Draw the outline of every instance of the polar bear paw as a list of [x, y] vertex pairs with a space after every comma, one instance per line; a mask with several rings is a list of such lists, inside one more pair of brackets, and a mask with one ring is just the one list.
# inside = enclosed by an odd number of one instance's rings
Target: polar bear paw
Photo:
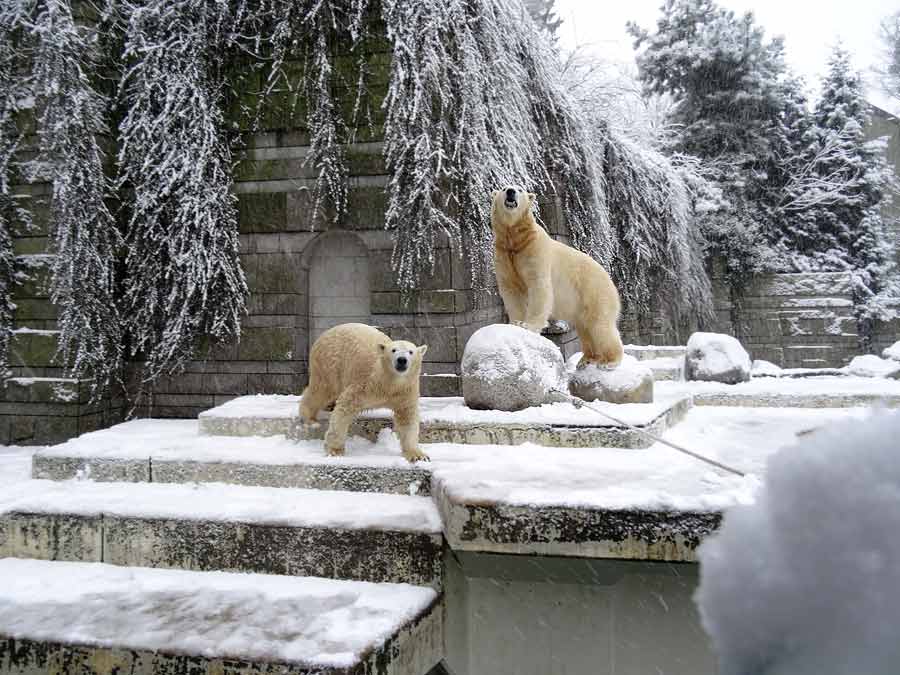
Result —
[[426, 462], [430, 461], [429, 456], [417, 448], [410, 451], [404, 451], [403, 454], [404, 458], [411, 463], [422, 461]]
[[327, 446], [326, 449], [327, 455], [331, 456], [336, 457], [344, 456], [345, 452], [344, 446]]

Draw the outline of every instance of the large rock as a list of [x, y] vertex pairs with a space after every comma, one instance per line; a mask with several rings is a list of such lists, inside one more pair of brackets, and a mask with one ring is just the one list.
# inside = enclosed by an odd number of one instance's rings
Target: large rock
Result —
[[849, 374], [861, 377], [881, 377], [893, 379], [900, 379], [900, 362], [889, 359], [883, 359], [875, 355], [869, 354], [854, 357], [845, 369]]
[[586, 401], [603, 401], [613, 403], [649, 403], [653, 401], [653, 387], [654, 379], [652, 370], [630, 355], [624, 355], [621, 363], [613, 368], [587, 363], [575, 368], [571, 375], [569, 389], [571, 394]]
[[473, 334], [466, 345], [461, 364], [462, 389], [465, 402], [470, 408], [515, 411], [549, 402], [560, 400], [560, 394], [552, 391], [565, 393], [567, 388], [565, 363], [559, 349], [554, 343], [538, 334], [517, 326], [501, 324], [495, 324], [481, 328]]
[[751, 360], [749, 355], [737, 339], [729, 335], [714, 333], [696, 332], [688, 340], [685, 361], [685, 380], [710, 381], [731, 384], [749, 381], [751, 376]]
[[893, 345], [884, 349], [881, 356], [885, 359], [888, 359], [896, 361], [900, 361], [900, 341], [896, 341]]

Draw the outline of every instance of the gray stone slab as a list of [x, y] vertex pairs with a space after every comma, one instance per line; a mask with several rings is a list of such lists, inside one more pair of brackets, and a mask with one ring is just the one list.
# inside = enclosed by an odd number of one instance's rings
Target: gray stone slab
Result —
[[[528, 443], [550, 447], [593, 447], [646, 448], [653, 444], [653, 440], [636, 430], [612, 424], [603, 426], [587, 426], [513, 423], [470, 423], [429, 421], [421, 422], [419, 439], [421, 443], [447, 443], [517, 445]], [[667, 409], [645, 424], [636, 426], [640, 430], [659, 435], [684, 418], [691, 405], [689, 396], [675, 400]], [[370, 417], [355, 420], [350, 433], [375, 441], [382, 429], [393, 427], [390, 417]], [[310, 431], [296, 418], [289, 418], [287, 437], [295, 440], [322, 439], [327, 424], [322, 424], [320, 428]]]
[[102, 561], [102, 517], [87, 517], [63, 514], [0, 513], [0, 557], [27, 558], [50, 560], [96, 562]]
[[67, 480], [79, 477], [99, 482], [151, 482], [150, 459], [77, 457], [54, 456], [37, 453], [32, 458], [32, 479]]
[[442, 538], [440, 534], [431, 534], [369, 530], [346, 530], [276, 526], [227, 522], [127, 518], [106, 516], [103, 523], [103, 548], [104, 562], [118, 565], [186, 569], [200, 571], [215, 570], [333, 578], [375, 582], [399, 582], [440, 587]]
[[721, 513], [643, 511], [637, 510], [617, 511], [555, 506], [523, 506], [506, 504], [460, 503], [438, 488], [435, 496], [444, 521], [445, 537], [452, 550], [532, 555], [679, 562], [697, 561], [696, 550], [703, 538], [714, 531], [721, 521]]
[[204, 462], [165, 460], [152, 460], [152, 482], [175, 483], [202, 482], [221, 482], [239, 485], [250, 485], [285, 488], [298, 488], [360, 492], [373, 492], [422, 496], [430, 494], [431, 476], [430, 471], [417, 465], [406, 467], [380, 467], [333, 464], [297, 464], [281, 465], [228, 462]]
[[700, 406], [768, 407], [830, 408], [882, 406], [890, 408], [900, 408], [900, 396], [892, 394], [838, 393], [808, 394], [787, 393], [783, 394], [776, 393], [706, 392], [693, 394], [694, 404]]
[[380, 645], [366, 654], [354, 665], [344, 668], [325, 668], [298, 663], [245, 660], [236, 655], [230, 658], [129, 649], [13, 638], [0, 633], [0, 672], [15, 675], [43, 675], [47, 673], [90, 673], [94, 675], [112, 675], [122, 673], [133, 675], [258, 675], [400, 675], [424, 675], [443, 658], [443, 605], [440, 599], [418, 616], [409, 621]]

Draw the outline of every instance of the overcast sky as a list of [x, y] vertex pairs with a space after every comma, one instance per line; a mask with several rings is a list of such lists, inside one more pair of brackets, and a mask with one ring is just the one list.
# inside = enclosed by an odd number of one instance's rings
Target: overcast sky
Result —
[[[781, 35], [785, 38], [786, 59], [789, 65], [815, 86], [823, 72], [830, 49], [839, 39], [854, 55], [857, 68], [866, 71], [878, 58], [879, 46], [877, 35], [879, 20], [900, 8], [900, 0], [719, 0], [719, 4], [740, 13], [751, 9], [768, 36]], [[587, 44], [609, 59], [621, 62], [633, 61], [632, 40], [625, 30], [626, 21], [633, 20], [646, 29], [654, 30], [662, 0], [557, 0], [558, 13], [564, 22], [560, 29], [560, 41], [564, 49], [570, 49], [576, 45]], [[896, 113], [900, 113], [900, 107], [870, 89], [869, 100]]]

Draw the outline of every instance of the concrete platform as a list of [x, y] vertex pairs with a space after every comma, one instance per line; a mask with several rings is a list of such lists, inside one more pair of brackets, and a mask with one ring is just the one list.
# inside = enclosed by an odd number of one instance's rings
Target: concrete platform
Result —
[[[598, 447], [643, 448], [653, 444], [647, 437], [586, 408], [577, 408], [567, 403], [556, 403], [514, 412], [472, 410], [466, 407], [461, 397], [424, 398], [420, 400], [420, 443], [446, 443], [512, 445], [528, 443], [552, 447]], [[296, 412], [299, 396], [250, 396], [238, 398], [199, 415], [201, 434], [216, 436], [263, 436], [284, 435], [295, 440], [322, 439], [328, 415], [322, 415], [323, 427], [309, 434], [301, 423]], [[617, 405], [604, 403], [592, 404], [633, 425], [657, 435], [662, 433], [682, 419], [690, 407], [689, 396], [658, 396], [654, 403]], [[374, 410], [362, 413], [351, 428], [351, 433], [374, 441], [382, 430], [392, 426], [390, 411]]]
[[705, 406], [831, 408], [883, 406], [893, 408], [900, 407], [900, 381], [882, 378], [867, 378], [851, 376], [798, 377], [765, 377], [753, 378], [748, 382], [732, 385], [707, 382], [662, 382], [657, 384], [656, 392], [666, 396], [692, 396], [694, 405]]
[[0, 578], [16, 579], [18, 583], [0, 585], [0, 672], [21, 675], [43, 673], [115, 673], [188, 675], [198, 673], [324, 675], [423, 675], [442, 659], [442, 606], [433, 589], [410, 586], [268, 576], [118, 568], [106, 565], [13, 560], [0, 560]]
[[218, 485], [116, 484], [112, 483], [31, 481], [23, 483], [0, 498], [0, 557], [97, 562], [128, 566], [247, 572], [440, 586], [441, 524], [434, 504], [428, 498]]

